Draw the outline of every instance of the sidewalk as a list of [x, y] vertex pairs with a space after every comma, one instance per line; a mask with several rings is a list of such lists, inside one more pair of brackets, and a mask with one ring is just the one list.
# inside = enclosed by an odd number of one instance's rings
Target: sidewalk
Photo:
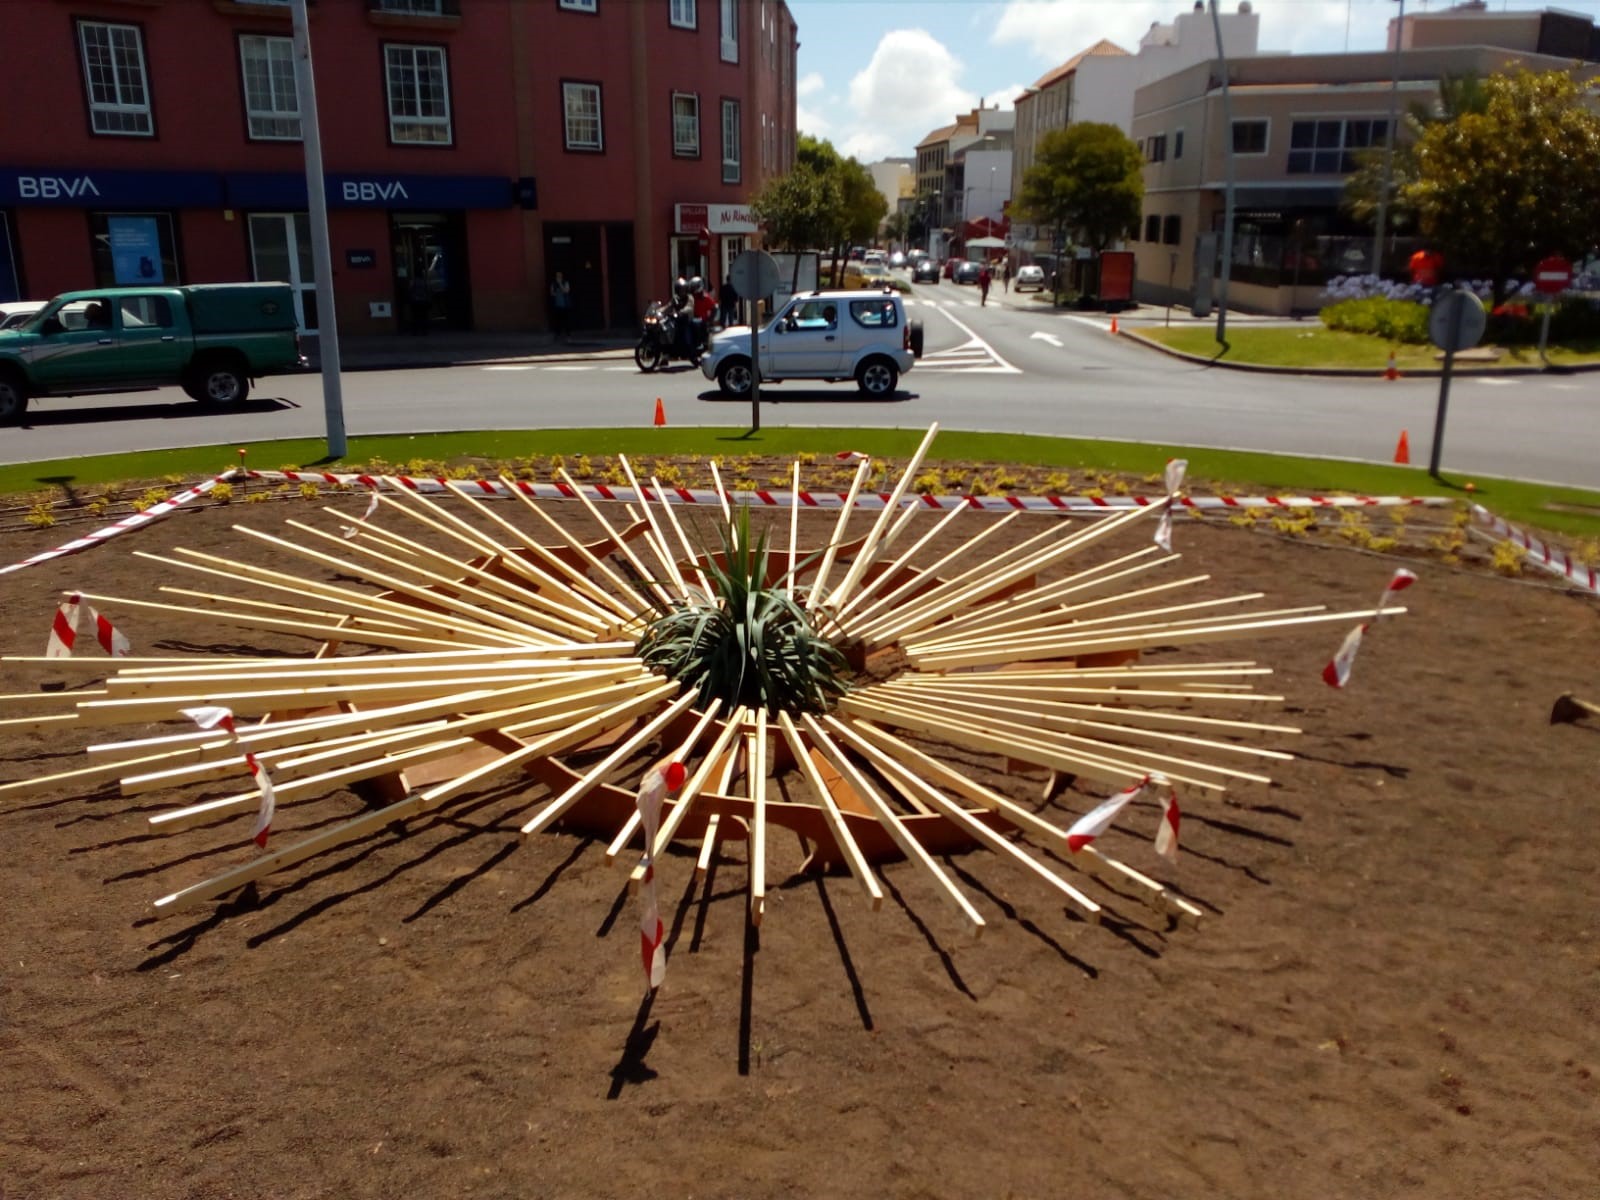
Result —
[[[512, 361], [584, 361], [596, 358], [630, 358], [636, 339], [628, 334], [596, 332], [578, 333], [570, 340], [557, 342], [551, 334], [538, 332], [455, 332], [421, 335], [343, 336], [339, 343], [341, 366], [343, 371], [369, 371], [426, 368]], [[314, 334], [302, 338], [302, 350], [314, 370], [320, 366], [319, 340]]]

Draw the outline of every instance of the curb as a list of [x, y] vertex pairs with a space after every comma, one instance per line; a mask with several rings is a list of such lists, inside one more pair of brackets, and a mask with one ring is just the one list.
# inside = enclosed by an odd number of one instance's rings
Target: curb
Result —
[[[473, 354], [469, 352], [461, 357], [382, 360], [359, 358], [352, 362], [341, 362], [341, 373], [360, 373], [395, 370], [422, 370], [513, 363], [541, 364], [546, 363], [586, 362], [595, 359], [631, 359], [631, 350], [625, 345], [607, 345], [584, 351], [570, 351], [545, 354], [533, 353], [511, 354]], [[313, 359], [302, 375], [320, 372], [320, 360]]]
[[[1285, 367], [1254, 363], [1230, 362], [1177, 350], [1142, 335], [1135, 329], [1121, 329], [1116, 336], [1134, 339], [1138, 344], [1170, 357], [1201, 366], [1261, 374], [1359, 379], [1382, 378], [1383, 368]], [[1583, 374], [1600, 371], [1600, 363], [1548, 367], [1520, 366], [1486, 367], [1465, 366], [1455, 368], [1452, 376], [1542, 376]], [[1443, 373], [1442, 368], [1411, 368], [1401, 374], [1415, 378], [1440, 378]]]

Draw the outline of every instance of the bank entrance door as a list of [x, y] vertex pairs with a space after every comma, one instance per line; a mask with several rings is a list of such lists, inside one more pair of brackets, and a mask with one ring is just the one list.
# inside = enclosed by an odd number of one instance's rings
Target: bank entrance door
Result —
[[256, 281], [285, 282], [291, 284], [297, 324], [300, 333], [315, 334], [318, 326], [313, 258], [308, 215], [304, 213], [256, 213], [248, 218], [253, 277]]
[[396, 315], [401, 329], [424, 333], [431, 329], [470, 329], [472, 325], [471, 300], [468, 276], [464, 216], [459, 213], [391, 213], [391, 223]]

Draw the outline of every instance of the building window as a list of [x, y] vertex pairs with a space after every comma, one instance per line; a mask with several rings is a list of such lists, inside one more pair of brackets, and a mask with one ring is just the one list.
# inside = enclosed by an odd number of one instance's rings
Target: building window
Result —
[[722, 104], [722, 179], [725, 184], [738, 184], [741, 180], [740, 129], [740, 105], [737, 100], [723, 99]]
[[1184, 142], [1184, 130], [1180, 128], [1174, 132], [1173, 139], [1173, 151], [1172, 156], [1174, 160], [1181, 160], [1183, 156]]
[[182, 283], [177, 261], [173, 214], [169, 212], [121, 213], [91, 212], [89, 216], [91, 239], [91, 255], [96, 287], [141, 286], [173, 286]]
[[603, 151], [603, 130], [600, 84], [574, 82], [562, 82], [566, 149], [598, 152]]
[[596, 13], [598, 0], [559, 0], [559, 7], [568, 10]]
[[399, 45], [384, 45], [390, 138], [393, 143], [449, 145], [452, 139], [446, 54], [442, 47]]
[[302, 132], [299, 112], [292, 38], [245, 35], [239, 40], [248, 135], [251, 140], [301, 140]]
[[723, 61], [733, 63], [738, 62], [738, 0], [720, 0], [721, 31], [720, 54]]
[[1146, 215], [1143, 241], [1150, 243], [1158, 243], [1160, 238], [1161, 217], [1156, 214]]
[[1177, 215], [1169, 215], [1163, 221], [1162, 242], [1168, 245], [1179, 245], [1181, 235], [1181, 218]]
[[1164, 162], [1166, 158], [1167, 140], [1165, 133], [1147, 138], [1146, 149], [1146, 160], [1151, 163], [1157, 163]]
[[369, 0], [371, 8], [375, 11], [398, 14], [426, 16], [450, 16], [457, 15], [458, 0]]
[[1295, 121], [1291, 127], [1291, 141], [1287, 165], [1287, 173], [1306, 174], [1348, 174], [1357, 168], [1357, 152], [1386, 144], [1387, 120], [1362, 118]]
[[698, 95], [674, 92], [672, 96], [673, 156], [696, 158], [700, 157], [700, 131], [699, 102]]
[[696, 0], [669, 0], [670, 6], [670, 24], [675, 27], [690, 29], [697, 29], [697, 7]]
[[84, 21], [77, 23], [93, 133], [97, 134], [143, 136], [152, 136], [154, 132], [141, 32], [137, 26]]
[[1264, 155], [1267, 151], [1269, 122], [1263, 118], [1259, 120], [1235, 120], [1232, 125], [1232, 152], [1236, 155]]

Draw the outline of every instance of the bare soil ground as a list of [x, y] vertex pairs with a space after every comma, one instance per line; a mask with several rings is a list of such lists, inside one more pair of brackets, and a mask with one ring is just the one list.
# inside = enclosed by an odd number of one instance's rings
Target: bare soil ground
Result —
[[[1319, 681], [1341, 627], [1210, 654], [1272, 664], [1289, 721], [1306, 729], [1273, 785], [1190, 806], [1175, 869], [1149, 853], [1153, 806], [1103, 844], [1207, 909], [1201, 930], [1168, 930], [1135, 901], [1100, 890], [1117, 919], [1094, 928], [982, 851], [950, 859], [991, 928], [969, 941], [923, 879], [904, 863], [883, 868], [890, 902], [873, 914], [847, 876], [798, 876], [799, 849], [781, 842], [763, 927], [747, 927], [747, 870], [736, 845], [699, 888], [687, 853], [661, 866], [672, 956], [666, 987], [645, 1002], [632, 907], [600, 844], [562, 833], [520, 844], [516, 829], [544, 793], [517, 781], [273, 876], [253, 898], [157, 922], [147, 916], [151, 899], [250, 857], [238, 823], [151, 837], [144, 819], [181, 798], [52, 785], [0, 798], [0, 1194], [28, 1198], [177, 1198], [614, 1197], [652, 1191], [683, 1197], [1574, 1197], [1592, 1195], [1600, 1151], [1600, 966], [1594, 802], [1600, 724], [1549, 726], [1550, 703], [1565, 690], [1600, 700], [1600, 606], [1571, 594], [1438, 563], [1420, 563], [1407, 615], [1373, 630], [1347, 691]], [[131, 550], [240, 550], [232, 520], [272, 529], [290, 506], [190, 511], [88, 553], [5, 577], [0, 654], [39, 654], [61, 589], [150, 597], [161, 568]], [[1344, 548], [1193, 521], [1177, 526], [1185, 565], [1278, 604], [1371, 605], [1395, 562]], [[142, 652], [304, 649], [304, 642], [104, 606]], [[0, 782], [81, 765], [81, 738], [0, 731]], [[293, 831], [316, 828], [362, 808], [342, 791], [286, 811]], [[0, 561], [10, 562], [64, 539], [62, 529], [0, 534]], [[1093, 798], [1070, 788], [1043, 811], [1065, 823]], [[34, 689], [40, 675], [0, 664], [0, 693]], [[1036, 802], [1041, 779], [1019, 775], [1006, 786]]]

